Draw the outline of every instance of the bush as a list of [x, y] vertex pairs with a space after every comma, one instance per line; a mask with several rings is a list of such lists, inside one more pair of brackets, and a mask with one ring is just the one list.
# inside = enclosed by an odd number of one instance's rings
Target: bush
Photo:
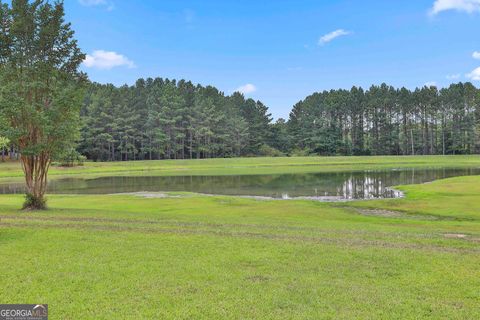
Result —
[[47, 208], [46, 203], [46, 199], [43, 197], [35, 197], [34, 195], [30, 194], [26, 194], [25, 199], [25, 201], [23, 205], [23, 210], [46, 210]]
[[296, 157], [303, 157], [312, 155], [312, 151], [311, 150], [307, 148], [308, 149], [296, 149], [292, 150], [291, 155], [291, 156]]
[[275, 157], [281, 157], [286, 155], [277, 149], [265, 144], [263, 144], [259, 149], [259, 154], [260, 156]]
[[62, 154], [56, 159], [55, 164], [59, 166], [66, 167], [82, 166], [86, 160], [86, 157], [80, 154], [79, 152], [72, 148], [66, 151]]

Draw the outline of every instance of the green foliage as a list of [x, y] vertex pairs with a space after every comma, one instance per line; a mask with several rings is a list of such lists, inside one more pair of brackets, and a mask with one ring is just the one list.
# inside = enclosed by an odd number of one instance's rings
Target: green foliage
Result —
[[[63, 4], [54, 5], [41, 1], [30, 3], [26, 0], [13, 0], [10, 7], [6, 4], [1, 4], [0, 17], [5, 24], [0, 34], [0, 68], [0, 114], [8, 123], [7, 137], [20, 148], [21, 154], [35, 156], [45, 152], [53, 156], [70, 146], [78, 135], [79, 110], [83, 92], [81, 88], [82, 75], [77, 72], [77, 68], [84, 58], [78, 48], [69, 24], [64, 22]], [[29, 49], [25, 50], [25, 44]]]
[[251, 156], [265, 155], [265, 145], [291, 155], [387, 155], [472, 154], [480, 152], [480, 93], [471, 83], [459, 83], [439, 91], [434, 87], [425, 87], [411, 91], [404, 88], [396, 89], [385, 84], [370, 87], [368, 91], [354, 87], [350, 90], [332, 90], [313, 94], [294, 106], [288, 121], [280, 119], [273, 123], [267, 107], [259, 101], [248, 99], [238, 93], [227, 96], [210, 86], [204, 87], [187, 82], [156, 78], [137, 81], [136, 86], [116, 88], [110, 85], [92, 84], [82, 112], [85, 125], [82, 131], [81, 152], [94, 160], [182, 159]]
[[304, 157], [312, 155], [312, 151], [309, 149], [303, 149], [295, 148], [297, 149], [293, 149], [290, 154], [294, 157]]
[[270, 138], [268, 144], [274, 148], [286, 154], [291, 150], [291, 146], [292, 142], [288, 130], [288, 123], [284, 119], [280, 118], [274, 124], [270, 125]]
[[25, 175], [28, 192], [34, 201], [28, 201], [34, 208], [41, 207], [41, 200], [46, 190], [48, 169], [53, 158], [59, 155], [64, 150], [72, 147], [75, 139], [79, 137], [79, 112], [83, 95], [82, 84], [85, 76], [78, 71], [79, 66], [86, 56], [80, 52], [69, 23], [65, 23], [63, 2], [12, 0], [10, 5], [0, 2], [0, 84], [0, 117], [7, 122], [7, 129], [4, 133], [19, 150]]
[[5, 148], [6, 150], [8, 146], [9, 148], [10, 140], [8, 138], [0, 136], [0, 147], [1, 159], [0, 159], [3, 163], [5, 160]]
[[85, 161], [86, 161], [86, 157], [80, 154], [76, 149], [72, 148], [70, 148], [61, 153], [61, 154], [54, 159], [54, 164], [58, 165], [59, 166], [66, 167], [83, 166]]
[[367, 91], [354, 87], [350, 90], [334, 90], [315, 93], [294, 106], [288, 122], [288, 132], [292, 149], [309, 149], [320, 155], [389, 155], [472, 154], [480, 152], [480, 105], [479, 92], [471, 83], [458, 83], [439, 91], [434, 87], [425, 87], [411, 91], [404, 88], [396, 89], [385, 84], [373, 86]]
[[1, 137], [0, 135], [0, 150], [3, 149], [7, 148], [10, 143], [10, 140], [8, 138], [4, 137]]
[[282, 152], [268, 145], [264, 144], [259, 147], [259, 154], [260, 156], [271, 157], [281, 157], [285, 156]]
[[47, 208], [46, 204], [46, 200], [43, 196], [41, 197], [34, 195], [28, 192], [25, 196], [25, 200], [23, 204], [23, 210], [46, 210]]
[[117, 88], [110, 85], [92, 84], [86, 98], [82, 112], [84, 124], [80, 146], [80, 151], [91, 159], [103, 161], [157, 159], [183, 159], [242, 156], [248, 154], [260, 155], [260, 146], [271, 143], [269, 127], [271, 119], [267, 108], [262, 104], [237, 93], [227, 96], [213, 87], [195, 86], [190, 82], [157, 78], [153, 79], [138, 80], [134, 86]]

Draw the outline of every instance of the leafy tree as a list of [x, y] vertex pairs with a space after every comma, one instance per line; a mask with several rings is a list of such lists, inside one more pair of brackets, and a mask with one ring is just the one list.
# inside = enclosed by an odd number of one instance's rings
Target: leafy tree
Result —
[[6, 136], [17, 146], [21, 154], [21, 161], [25, 176], [27, 192], [27, 200], [23, 206], [27, 209], [45, 209], [44, 195], [46, 191], [48, 171], [53, 158], [64, 150], [70, 148], [78, 135], [79, 113], [83, 92], [80, 85], [84, 77], [77, 69], [85, 57], [78, 47], [70, 24], [64, 21], [64, 7], [62, 2], [12, 0], [10, 5], [0, 2], [0, 82], [2, 86], [0, 90], [0, 112], [7, 121], [10, 128]]
[[270, 132], [271, 130], [271, 136], [270, 140], [268, 144], [274, 148], [284, 153], [288, 153], [290, 150], [291, 139], [288, 133], [288, 126], [286, 121], [282, 117], [275, 122], [275, 123], [271, 125]]

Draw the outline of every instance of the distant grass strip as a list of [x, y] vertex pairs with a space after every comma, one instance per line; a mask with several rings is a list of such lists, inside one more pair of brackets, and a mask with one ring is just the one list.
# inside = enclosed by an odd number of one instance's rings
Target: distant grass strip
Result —
[[[88, 162], [83, 166], [71, 168], [52, 167], [50, 171], [50, 178], [67, 177], [92, 178], [106, 176], [139, 176], [143, 175], [158, 176], [191, 175], [236, 175], [326, 172], [361, 170], [379, 170], [399, 168], [480, 168], [480, 156], [389, 156], [367, 157], [299, 157], [277, 158], [244, 158], [222, 159], [186, 160], [141, 161], [119, 162], [106, 162], [102, 163]], [[17, 181], [23, 178], [23, 174], [20, 165], [14, 162], [0, 163], [0, 181]]]

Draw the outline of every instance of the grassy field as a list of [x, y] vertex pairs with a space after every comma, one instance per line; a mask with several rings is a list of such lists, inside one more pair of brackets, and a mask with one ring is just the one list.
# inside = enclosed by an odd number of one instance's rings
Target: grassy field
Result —
[[[304, 157], [250, 158], [187, 160], [142, 161], [128, 162], [112, 162], [108, 163], [88, 162], [83, 166], [72, 168], [52, 167], [50, 171], [50, 178], [53, 179], [68, 176], [75, 176], [89, 178], [108, 176], [157, 175], [221, 175], [244, 174], [269, 174], [342, 171], [347, 170], [374, 170], [394, 168], [446, 168], [451, 167], [460, 168], [471, 167], [480, 168], [480, 156], [383, 156], [381, 157]], [[15, 162], [0, 164], [0, 182], [23, 178], [21, 167]]]
[[[111, 195], [86, 196], [49, 196], [50, 211], [41, 212], [19, 212], [22, 196], [0, 195], [0, 302], [5, 303], [48, 303], [52, 319], [413, 319], [480, 319], [480, 177], [460, 177], [426, 184], [400, 187], [408, 196], [404, 199], [329, 204], [312, 201], [267, 201], [221, 196], [203, 196], [185, 193], [175, 193], [166, 198], [145, 199], [137, 196]], [[58, 176], [75, 174], [89, 176], [119, 174], [177, 174], [298, 172], [401, 167], [480, 166], [480, 157], [369, 157], [365, 158], [325, 158], [245, 159], [194, 161], [178, 161], [101, 164], [89, 163], [83, 168], [52, 170]], [[0, 165], [0, 175], [6, 179], [15, 179], [20, 172], [17, 164]]]

